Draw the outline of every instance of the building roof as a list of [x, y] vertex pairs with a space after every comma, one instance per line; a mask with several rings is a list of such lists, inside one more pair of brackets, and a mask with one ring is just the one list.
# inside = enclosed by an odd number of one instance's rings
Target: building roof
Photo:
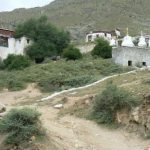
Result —
[[[99, 33], [112, 34], [110, 35], [116, 36], [116, 34], [115, 30], [108, 31], [104, 30], [101, 30], [97, 31], [93, 31], [90, 33], [86, 33], [88, 36], [88, 34]], [[118, 29], [118, 31], [119, 31], [119, 30]]]
[[3, 36], [8, 37], [12, 37], [13, 36], [15, 32], [13, 30], [5, 29], [0, 28], [0, 35]]

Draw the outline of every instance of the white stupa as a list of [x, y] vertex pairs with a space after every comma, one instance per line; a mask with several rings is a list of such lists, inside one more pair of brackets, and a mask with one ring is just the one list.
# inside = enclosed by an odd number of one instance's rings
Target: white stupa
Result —
[[117, 46], [116, 41], [116, 40], [112, 38], [110, 41], [110, 46]]
[[145, 38], [142, 33], [142, 30], [141, 32], [141, 36], [139, 40], [138, 46], [141, 47], [146, 47], [147, 45]]
[[134, 47], [135, 46], [132, 40], [132, 38], [133, 37], [129, 36], [128, 31], [128, 27], [127, 29], [127, 34], [124, 38], [122, 44], [122, 46], [129, 47]]

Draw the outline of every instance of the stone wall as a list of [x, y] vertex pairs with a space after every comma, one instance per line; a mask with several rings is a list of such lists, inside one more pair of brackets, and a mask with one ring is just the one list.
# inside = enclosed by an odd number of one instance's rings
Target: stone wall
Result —
[[91, 44], [93, 43], [89, 44], [81, 45], [76, 46], [80, 51], [82, 53], [87, 53], [92, 51], [95, 46], [95, 44]]
[[114, 48], [112, 52], [112, 56], [114, 61], [118, 64], [120, 64], [124, 66], [128, 66], [129, 65], [129, 61], [132, 66], [136, 66], [137, 64], [139, 65], [143, 65], [150, 66], [150, 48], [146, 48], [132, 47], [116, 47], [118, 48]]

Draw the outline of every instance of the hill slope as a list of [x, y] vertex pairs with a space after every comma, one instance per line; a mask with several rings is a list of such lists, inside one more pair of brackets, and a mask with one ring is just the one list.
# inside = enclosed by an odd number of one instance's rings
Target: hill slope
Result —
[[149, 4], [150, 6], [150, 1], [148, 0], [106, 0], [57, 0], [46, 6], [40, 8], [40, 7], [29, 9], [17, 9], [11, 12], [0, 12], [0, 25], [4, 27], [10, 28], [14, 28], [16, 24], [25, 20], [32, 17], [38, 17], [42, 15], [47, 15], [52, 23], [60, 27], [68, 29], [73, 33], [74, 39], [79, 39], [83, 38], [85, 33], [92, 30], [107, 29], [113, 29], [117, 27], [124, 31], [127, 26], [133, 33], [140, 33], [140, 30], [143, 30], [144, 32], [148, 32], [150, 25], [150, 18], [149, 20], [150, 13]]

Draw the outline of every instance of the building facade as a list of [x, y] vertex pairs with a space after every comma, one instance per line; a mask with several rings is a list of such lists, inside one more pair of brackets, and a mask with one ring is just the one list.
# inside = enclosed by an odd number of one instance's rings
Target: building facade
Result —
[[112, 39], [116, 39], [120, 36], [121, 36], [120, 30], [118, 29], [114, 29], [116, 30], [108, 31], [93, 31], [89, 33], [86, 34], [86, 41], [85, 39], [86, 43], [95, 41], [96, 39], [101, 37], [107, 39], [109, 41]]
[[115, 63], [125, 66], [139, 66], [137, 65], [144, 66], [150, 66], [150, 48], [138, 47], [122, 47], [124, 46], [121, 47], [113, 48], [112, 53], [112, 57], [115, 62]]
[[23, 55], [24, 53], [25, 48], [29, 45], [31, 44], [31, 40], [25, 37], [19, 38], [21, 39], [16, 39], [13, 37], [14, 33], [15, 32], [7, 29], [0, 29], [0, 59], [2, 59], [2, 60], [6, 58], [8, 58], [6, 57], [10, 54], [14, 54], [18, 55], [19, 54]]

